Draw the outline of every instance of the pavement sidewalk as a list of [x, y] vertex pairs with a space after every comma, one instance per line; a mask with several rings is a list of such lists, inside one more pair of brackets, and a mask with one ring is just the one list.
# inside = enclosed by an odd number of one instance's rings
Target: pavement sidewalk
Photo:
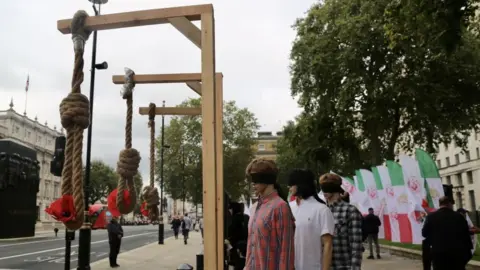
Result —
[[[145, 269], [168, 270], [176, 270], [179, 265], [186, 263], [195, 267], [196, 256], [202, 249], [202, 240], [200, 232], [191, 231], [187, 246], [183, 242], [183, 238], [180, 236], [178, 240], [173, 237], [165, 239], [164, 245], [160, 245], [157, 243], [150, 244], [121, 254], [118, 257], [117, 263], [121, 266], [119, 269]], [[111, 269], [110, 267], [108, 258], [90, 264], [92, 270], [102, 270]]]

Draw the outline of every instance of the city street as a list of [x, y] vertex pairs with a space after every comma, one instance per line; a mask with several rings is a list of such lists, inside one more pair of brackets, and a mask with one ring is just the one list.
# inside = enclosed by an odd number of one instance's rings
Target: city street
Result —
[[[57, 238], [53, 237], [53, 232], [51, 237], [43, 238], [39, 239], [35, 238], [28, 240], [20, 240], [16, 241], [0, 242], [0, 269], [7, 269], [62, 270], [64, 266], [65, 246], [64, 233], [59, 234]], [[121, 253], [152, 243], [157, 242], [158, 236], [158, 226], [149, 225], [147, 226], [123, 226], [124, 236], [122, 240]], [[108, 257], [109, 248], [107, 230], [92, 230], [91, 253], [91, 262], [103, 259]], [[74, 242], [72, 240], [71, 259], [71, 268], [76, 268], [78, 257], [78, 231]], [[165, 238], [172, 236], [173, 232], [169, 229], [166, 229]]]

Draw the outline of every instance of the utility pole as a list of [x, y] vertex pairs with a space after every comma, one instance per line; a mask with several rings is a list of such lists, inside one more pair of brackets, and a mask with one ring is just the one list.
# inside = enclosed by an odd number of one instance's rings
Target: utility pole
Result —
[[186, 195], [185, 188], [185, 149], [183, 144], [182, 147], [182, 182], [182, 190], [183, 208], [183, 213], [185, 216], [185, 199]]
[[[160, 202], [160, 217], [158, 231], [158, 244], [164, 244], [164, 196], [163, 198], [164, 190], [164, 151], [165, 147], [164, 140], [164, 123], [165, 117], [166, 116], [162, 115], [161, 137], [161, 155], [160, 176], [160, 190], [161, 188], [160, 195], [161, 195]], [[162, 102], [162, 107], [165, 107], [165, 101]]]

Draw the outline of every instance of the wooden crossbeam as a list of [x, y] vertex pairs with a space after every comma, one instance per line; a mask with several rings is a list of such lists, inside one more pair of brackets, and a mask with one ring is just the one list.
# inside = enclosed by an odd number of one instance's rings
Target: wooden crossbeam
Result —
[[200, 49], [201, 49], [201, 30], [188, 19], [189, 18], [183, 17], [177, 17], [175, 18], [169, 18], [168, 21], [181, 33], [186, 37]]
[[[201, 73], [180, 73], [176, 74], [136, 74], [133, 79], [136, 84], [151, 84], [172, 83], [178, 83], [197, 82], [201, 82]], [[125, 75], [115, 75], [111, 78], [114, 84], [121, 84], [125, 83]]]
[[[178, 7], [165, 8], [128, 12], [118, 13], [96, 16], [90, 16], [86, 21], [86, 27], [92, 31], [99, 30], [104, 30], [151, 25], [170, 23], [169, 18], [184, 17], [190, 21], [197, 21], [201, 19], [201, 14], [208, 13], [213, 13], [213, 7], [210, 3], [205, 5], [197, 5]], [[57, 29], [64, 34], [71, 34], [71, 25], [72, 19], [65, 19], [57, 21]]]
[[[201, 108], [197, 108], [177, 107], [156, 107], [155, 110], [155, 115], [188, 115], [192, 116], [197, 115], [201, 115]], [[149, 113], [149, 107], [140, 107], [139, 110], [139, 114], [142, 115], [148, 115]]]

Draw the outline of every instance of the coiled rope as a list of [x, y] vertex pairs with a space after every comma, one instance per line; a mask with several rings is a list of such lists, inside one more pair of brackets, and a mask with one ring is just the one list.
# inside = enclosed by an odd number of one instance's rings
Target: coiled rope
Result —
[[[116, 206], [121, 214], [127, 214], [133, 211], [136, 204], [137, 196], [133, 178], [138, 172], [139, 165], [141, 158], [139, 153], [136, 149], [132, 148], [132, 125], [133, 111], [132, 107], [133, 103], [133, 89], [135, 85], [133, 78], [135, 74], [131, 69], [125, 67], [125, 82], [121, 93], [124, 100], [126, 100], [127, 108], [125, 134], [125, 149], [120, 152], [119, 156], [119, 160], [117, 163], [117, 173], [120, 175], [117, 187]], [[125, 201], [124, 192], [128, 189], [130, 197], [130, 201], [127, 205]]]
[[158, 220], [160, 214], [159, 213], [158, 205], [160, 204], [160, 201], [158, 189], [154, 187], [154, 181], [155, 171], [154, 173], [155, 165], [155, 113], [156, 105], [153, 103], [149, 103], [149, 120], [148, 125], [150, 129], [150, 185], [145, 187], [143, 191], [143, 197], [146, 201], [148, 212], [148, 216], [151, 221], [155, 221]]
[[81, 85], [84, 79], [83, 66], [84, 68], [84, 61], [83, 57], [85, 44], [92, 31], [85, 28], [85, 22], [89, 15], [84, 11], [77, 11], [74, 16], [71, 24], [72, 38], [74, 46], [75, 58], [74, 68], [71, 85], [71, 91], [66, 98], [63, 99], [60, 105], [61, 124], [66, 130], [66, 141], [64, 167], [62, 173], [62, 195], [71, 195], [73, 198], [75, 213], [67, 213], [64, 215], [75, 214], [75, 217], [71, 220], [66, 222], [65, 225], [68, 229], [75, 230], [80, 228], [85, 220], [84, 212], [83, 173], [82, 159], [83, 141], [83, 133], [90, 123], [90, 112], [89, 101], [87, 97], [81, 93]]

